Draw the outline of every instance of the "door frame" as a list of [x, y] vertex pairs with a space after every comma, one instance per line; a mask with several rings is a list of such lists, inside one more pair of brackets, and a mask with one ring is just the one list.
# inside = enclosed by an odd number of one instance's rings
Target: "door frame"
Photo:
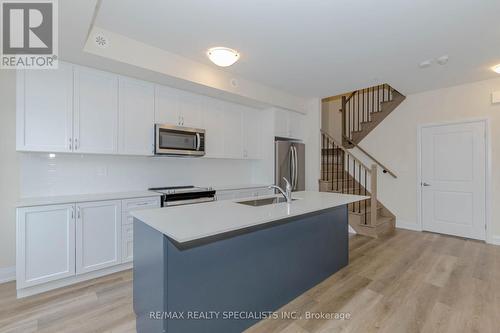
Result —
[[423, 232], [422, 203], [422, 190], [421, 186], [422, 178], [422, 131], [424, 128], [476, 123], [483, 123], [485, 128], [485, 192], [485, 224], [486, 232], [485, 243], [500, 244], [500, 239], [497, 240], [493, 239], [491, 231], [491, 192], [492, 188], [491, 183], [491, 174], [492, 170], [491, 161], [491, 141], [490, 118], [487, 118], [472, 118], [463, 120], [435, 123], [421, 124], [417, 126], [417, 180], [416, 184], [417, 190], [417, 225], [419, 230]]

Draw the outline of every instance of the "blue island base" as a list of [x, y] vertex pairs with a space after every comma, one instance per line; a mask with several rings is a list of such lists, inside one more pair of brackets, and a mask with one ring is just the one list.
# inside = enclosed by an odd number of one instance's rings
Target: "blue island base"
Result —
[[179, 244], [139, 220], [134, 220], [134, 310], [137, 316], [137, 333], [167, 332], [172, 333], [187, 333], [206, 332], [223, 333], [242, 332], [309, 289], [330, 276], [348, 264], [348, 222], [347, 205], [279, 221], [264, 225], [197, 241], [187, 244]]

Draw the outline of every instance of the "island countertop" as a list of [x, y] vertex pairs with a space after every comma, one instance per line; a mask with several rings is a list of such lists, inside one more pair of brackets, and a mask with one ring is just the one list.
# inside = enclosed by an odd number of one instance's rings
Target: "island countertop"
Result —
[[[367, 199], [368, 197], [362, 196], [333, 193], [307, 191], [293, 192], [292, 198], [296, 200], [289, 204], [285, 202], [255, 207], [237, 203], [246, 199], [217, 201], [197, 204], [144, 210], [132, 212], [132, 216], [179, 243], [184, 243], [256, 226], [284, 219], [340, 206]], [[264, 196], [257, 199], [273, 197], [275, 196]], [[251, 200], [256, 198], [247, 198]]]

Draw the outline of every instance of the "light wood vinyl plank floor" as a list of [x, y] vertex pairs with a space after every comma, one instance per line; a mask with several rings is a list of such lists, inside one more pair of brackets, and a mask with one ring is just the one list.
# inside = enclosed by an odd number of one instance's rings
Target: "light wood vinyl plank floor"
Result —
[[[303, 317], [298, 319], [263, 320], [244, 332], [246, 333], [276, 332], [283, 333], [380, 332], [396, 333], [401, 332], [500, 332], [500, 247], [480, 242], [435, 234], [398, 230], [395, 235], [381, 239], [373, 239], [357, 235], [350, 237], [350, 264], [346, 267], [280, 309], [278, 313], [295, 312]], [[0, 333], [28, 332], [109, 332], [122, 333], [135, 332], [135, 317], [132, 307], [132, 271], [125, 271], [46, 293], [22, 299], [15, 299], [15, 282], [0, 284]], [[323, 314], [342, 313], [351, 315], [349, 320], [321, 319], [305, 319], [306, 313]]]

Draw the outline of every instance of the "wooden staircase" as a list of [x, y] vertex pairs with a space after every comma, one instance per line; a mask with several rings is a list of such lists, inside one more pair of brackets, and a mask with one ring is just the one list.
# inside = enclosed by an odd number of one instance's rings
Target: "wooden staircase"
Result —
[[[349, 224], [359, 234], [374, 237], [392, 233], [395, 228], [395, 216], [382, 204], [377, 199], [377, 187], [378, 167], [381, 167], [382, 172], [396, 178], [395, 174], [358, 144], [380, 123], [403, 102], [406, 97], [387, 84], [383, 84], [355, 91], [346, 96], [342, 96], [342, 142], [337, 142], [326, 132], [322, 131], [322, 173], [319, 182], [320, 191], [323, 191], [370, 196], [370, 199], [349, 205]], [[366, 165], [354, 156], [350, 149], [358, 148], [360, 152], [375, 163], [370, 166]]]
[[406, 97], [387, 84], [385, 84], [355, 91], [348, 96], [342, 96], [342, 118], [343, 126], [342, 128], [343, 146], [347, 148], [352, 148], [356, 146], [381, 122], [404, 101]]
[[[321, 178], [319, 182], [320, 191], [370, 196], [370, 199], [355, 203], [349, 205], [349, 224], [357, 233], [375, 238], [385, 235], [393, 233], [395, 228], [395, 216], [384, 206], [377, 199], [377, 177], [378, 167], [374, 163], [370, 168], [364, 164], [355, 157], [345, 148], [338, 143], [330, 136], [326, 133], [322, 131], [322, 167]], [[371, 208], [376, 206], [376, 210]]]

